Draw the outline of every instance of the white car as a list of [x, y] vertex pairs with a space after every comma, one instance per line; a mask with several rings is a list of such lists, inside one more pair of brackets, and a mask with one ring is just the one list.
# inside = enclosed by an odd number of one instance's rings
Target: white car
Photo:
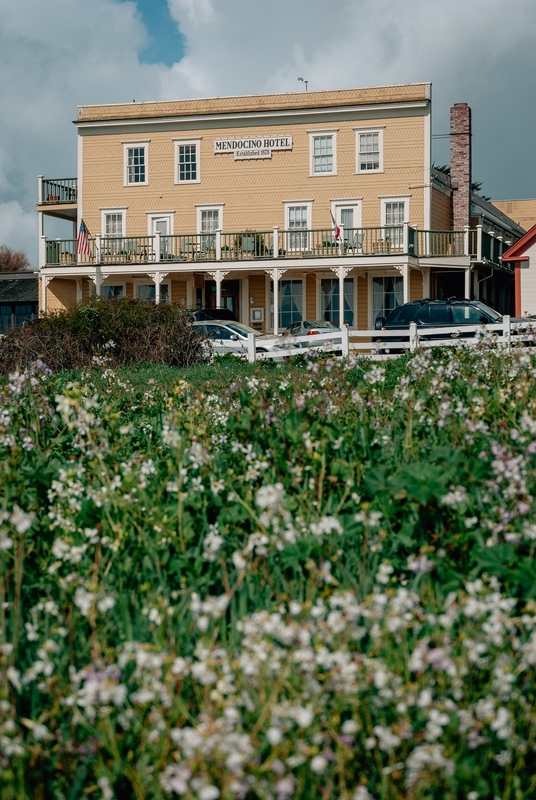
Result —
[[232, 353], [247, 356], [248, 350], [248, 335], [252, 333], [255, 337], [256, 351], [258, 353], [277, 351], [289, 349], [289, 343], [269, 334], [262, 334], [250, 327], [239, 322], [227, 321], [202, 321], [193, 323], [194, 330], [198, 331], [199, 335], [207, 339], [211, 342], [213, 352], [219, 354]]

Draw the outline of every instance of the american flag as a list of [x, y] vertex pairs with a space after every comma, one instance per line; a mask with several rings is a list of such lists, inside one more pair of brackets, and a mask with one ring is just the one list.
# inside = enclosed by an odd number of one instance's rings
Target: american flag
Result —
[[89, 242], [89, 232], [83, 220], [81, 220], [80, 228], [78, 236], [77, 241], [76, 253], [91, 256], [92, 252]]
[[334, 237], [336, 241], [338, 241], [340, 237], [340, 227], [338, 226], [332, 213], [331, 214], [332, 221], [335, 229]]

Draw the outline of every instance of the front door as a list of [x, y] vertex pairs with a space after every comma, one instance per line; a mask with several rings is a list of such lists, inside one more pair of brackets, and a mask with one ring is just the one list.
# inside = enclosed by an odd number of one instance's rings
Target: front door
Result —
[[169, 216], [164, 216], [160, 217], [152, 217], [152, 235], [160, 234], [160, 249], [159, 260], [163, 260], [171, 257], [172, 251], [172, 241], [169, 237], [171, 232], [171, 221]]
[[[239, 320], [240, 316], [239, 311], [240, 287], [240, 281], [237, 280], [233, 281], [223, 281], [221, 285], [221, 307], [232, 311]], [[212, 280], [205, 280], [205, 306], [209, 308], [216, 308], [216, 283]]]

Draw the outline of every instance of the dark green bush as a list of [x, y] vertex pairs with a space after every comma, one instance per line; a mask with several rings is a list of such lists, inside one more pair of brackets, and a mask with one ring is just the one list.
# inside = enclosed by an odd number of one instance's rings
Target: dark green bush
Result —
[[159, 363], [171, 366], [186, 367], [205, 361], [201, 340], [194, 332], [188, 312], [170, 304], [153, 304], [138, 300], [92, 297], [84, 305], [59, 313], [49, 313], [39, 320], [8, 332], [0, 342], [0, 372], [7, 373], [41, 359], [53, 372], [91, 366], [96, 363], [106, 363], [112, 366], [132, 366], [144, 363]]

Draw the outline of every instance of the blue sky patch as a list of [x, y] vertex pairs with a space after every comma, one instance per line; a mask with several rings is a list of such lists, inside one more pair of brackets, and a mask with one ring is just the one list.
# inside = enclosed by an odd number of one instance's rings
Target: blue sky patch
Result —
[[166, 0], [136, 0], [136, 4], [149, 34], [151, 40], [148, 46], [140, 55], [140, 60], [144, 63], [162, 63], [169, 67], [180, 60], [184, 54], [184, 38], [179, 31], [176, 23], [171, 17]]

